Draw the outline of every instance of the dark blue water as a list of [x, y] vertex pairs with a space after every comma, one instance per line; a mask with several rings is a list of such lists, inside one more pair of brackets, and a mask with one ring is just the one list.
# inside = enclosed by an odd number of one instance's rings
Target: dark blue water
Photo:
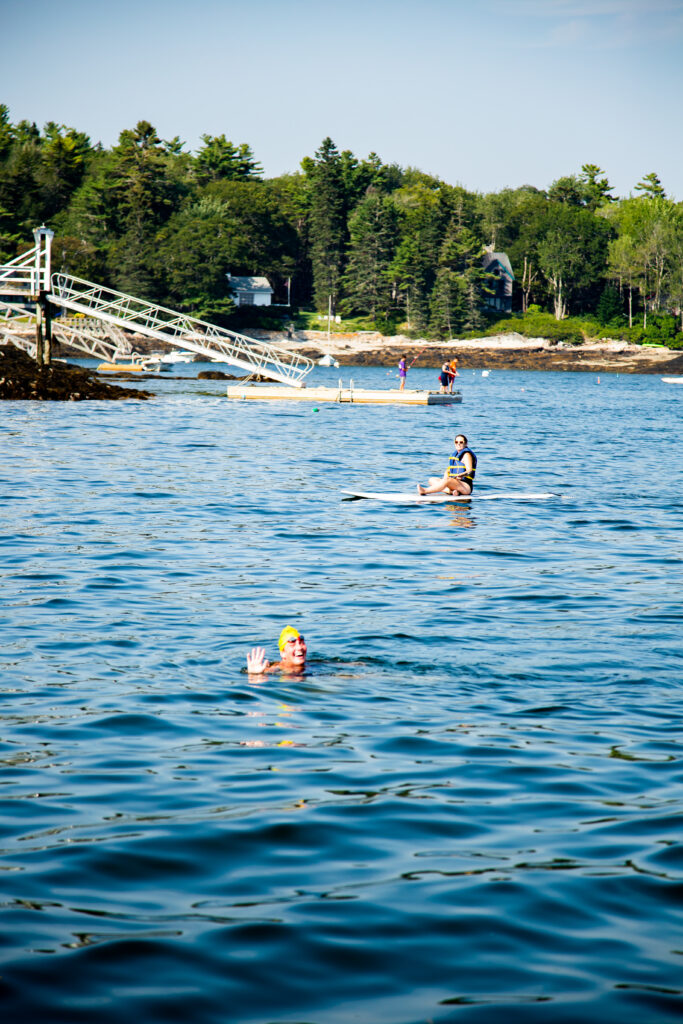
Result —
[[[683, 1010], [683, 693], [681, 682], [683, 451], [680, 390], [649, 376], [462, 371], [463, 406], [419, 408], [227, 402], [221, 382], [171, 379], [154, 383], [157, 398], [147, 403], [1, 403], [2, 643], [0, 1008], [9, 1022], [346, 1024], [436, 1022], [669, 1022]], [[407, 489], [443, 468], [455, 432], [464, 430], [479, 457], [478, 490], [554, 491], [552, 501], [401, 507], [339, 500], [342, 488]], [[246, 649], [261, 643], [274, 658], [278, 632], [289, 621], [306, 634], [312, 664], [306, 678], [250, 681], [244, 670]], [[342, 369], [358, 386], [390, 383], [383, 369]], [[409, 384], [432, 383], [436, 371], [412, 371]], [[341, 371], [316, 370], [316, 382], [335, 382]]]

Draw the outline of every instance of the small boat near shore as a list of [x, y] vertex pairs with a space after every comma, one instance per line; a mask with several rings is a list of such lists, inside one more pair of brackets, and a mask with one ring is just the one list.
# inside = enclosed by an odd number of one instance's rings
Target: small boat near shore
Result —
[[683, 376], [673, 376], [669, 377], [662, 377], [661, 380], [666, 383], [683, 384]]
[[162, 364], [169, 365], [175, 364], [192, 363], [200, 358], [193, 353], [189, 352], [176, 350], [176, 351], [161, 353], [153, 353], [154, 357]]
[[127, 357], [128, 362], [107, 362], [99, 364], [96, 368], [97, 372], [117, 373], [142, 372], [158, 372], [161, 368], [159, 359], [154, 355], [146, 356], [142, 354], [133, 354]]

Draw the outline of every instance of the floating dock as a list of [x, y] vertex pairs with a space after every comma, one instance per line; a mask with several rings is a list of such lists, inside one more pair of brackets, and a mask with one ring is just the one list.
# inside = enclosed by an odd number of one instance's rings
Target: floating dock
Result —
[[462, 394], [458, 392], [444, 394], [440, 392], [423, 390], [375, 389], [355, 388], [352, 381], [349, 387], [323, 387], [325, 386], [295, 388], [274, 384], [254, 384], [230, 385], [227, 389], [227, 397], [231, 399], [244, 400], [248, 399], [281, 401], [286, 400], [306, 401], [319, 403], [328, 402], [359, 404], [444, 405], [462, 403]]

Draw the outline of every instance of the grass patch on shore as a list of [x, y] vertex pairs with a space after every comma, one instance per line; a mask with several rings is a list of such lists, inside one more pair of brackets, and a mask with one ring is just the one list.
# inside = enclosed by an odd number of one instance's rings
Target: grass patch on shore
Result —
[[609, 339], [640, 345], [660, 346], [675, 350], [683, 349], [683, 333], [679, 330], [679, 320], [670, 314], [652, 314], [648, 319], [647, 328], [640, 325], [629, 326], [625, 319], [620, 317], [605, 324], [600, 322], [596, 316], [568, 317], [558, 322], [552, 314], [533, 307], [525, 314], [505, 316], [496, 320], [482, 330], [468, 332], [462, 335], [462, 339], [485, 337], [514, 332], [528, 338], [543, 338], [571, 345], [576, 345]]
[[[629, 327], [626, 317], [621, 316], [603, 324], [596, 316], [568, 317], [558, 321], [552, 314], [532, 305], [527, 313], [508, 315], [489, 320], [486, 325], [475, 330], [454, 333], [454, 338], [465, 340], [515, 333], [526, 338], [542, 338], [572, 346], [579, 346], [586, 343], [608, 340], [622, 341], [626, 343], [679, 350], [683, 348], [683, 334], [680, 329], [680, 320], [670, 314], [650, 314], [646, 329], [641, 324]], [[427, 329], [410, 328], [406, 322], [377, 320], [358, 316], [331, 320], [329, 324], [330, 334], [376, 332], [386, 336], [404, 335], [407, 339], [434, 341], [447, 341]], [[328, 316], [309, 310], [293, 311], [291, 322], [295, 329], [324, 332], [328, 330]]]

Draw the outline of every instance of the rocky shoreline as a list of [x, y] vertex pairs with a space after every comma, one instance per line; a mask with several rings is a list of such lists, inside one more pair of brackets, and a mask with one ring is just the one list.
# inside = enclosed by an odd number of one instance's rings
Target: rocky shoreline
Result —
[[[399, 336], [385, 336], [375, 332], [342, 333], [319, 331], [297, 331], [288, 335], [252, 329], [248, 336], [306, 356], [316, 361], [328, 354], [342, 365], [370, 365], [395, 368], [401, 356], [405, 355], [409, 364], [415, 359], [415, 367], [433, 367], [437, 375], [443, 362], [456, 357], [461, 368], [488, 369], [503, 369], [661, 374], [683, 374], [683, 352], [665, 348], [633, 345], [619, 340], [605, 339], [576, 346], [541, 338], [527, 338], [515, 333], [469, 340], [430, 341]], [[172, 350], [172, 346], [134, 334], [131, 340], [136, 351]], [[74, 349], [55, 343], [55, 350], [57, 355], [80, 355]]]
[[683, 374], [683, 352], [657, 347], [644, 347], [610, 339], [574, 346], [541, 338], [529, 339], [517, 334], [510, 334], [465, 341], [432, 342], [410, 339], [400, 336], [387, 337], [371, 332], [348, 334], [320, 332], [296, 332], [289, 337], [253, 331], [252, 335], [317, 360], [328, 353], [342, 365], [370, 365], [395, 367], [401, 356], [405, 355], [409, 364], [414, 358], [416, 367], [434, 367], [436, 374], [444, 361], [456, 357], [460, 368], [537, 370], [661, 374]]
[[0, 345], [0, 400], [76, 401], [91, 400], [147, 399], [154, 396], [149, 392], [121, 387], [102, 381], [95, 372], [75, 366], [68, 366], [56, 361], [47, 367], [39, 367], [34, 360], [23, 351], [13, 345]]

